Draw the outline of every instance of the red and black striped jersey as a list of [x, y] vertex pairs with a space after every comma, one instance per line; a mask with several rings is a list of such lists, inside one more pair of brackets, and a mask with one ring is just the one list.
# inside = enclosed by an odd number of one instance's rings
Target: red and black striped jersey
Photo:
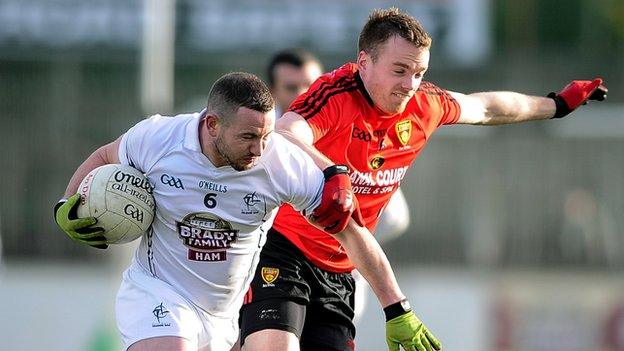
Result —
[[[314, 146], [335, 163], [348, 165], [351, 171], [350, 176], [354, 191], [359, 201], [360, 208], [369, 230], [373, 232], [381, 212], [407, 172], [408, 168], [423, 148], [427, 140], [438, 127], [456, 122], [460, 114], [459, 103], [446, 91], [424, 81], [408, 103], [404, 112], [393, 115], [386, 115], [374, 105], [359, 76], [356, 64], [348, 63], [338, 69], [322, 76], [303, 94], [294, 101], [290, 109], [305, 118], [314, 133]], [[302, 251], [308, 259], [320, 268], [335, 272], [350, 272], [353, 267], [346, 254], [335, 239], [326, 233], [315, 228], [290, 206], [284, 205], [280, 209], [274, 223], [275, 229], [282, 233]]]

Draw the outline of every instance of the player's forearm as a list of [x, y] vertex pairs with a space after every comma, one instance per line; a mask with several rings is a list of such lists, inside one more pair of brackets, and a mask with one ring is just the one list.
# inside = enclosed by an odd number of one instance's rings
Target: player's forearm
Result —
[[119, 159], [117, 154], [117, 150], [120, 139], [119, 139], [114, 142], [101, 147], [91, 154], [75, 171], [70, 180], [63, 197], [66, 198], [76, 193], [81, 182], [90, 171], [102, 165], [114, 163], [119, 163]]
[[281, 118], [277, 120], [275, 130], [277, 132], [309, 154], [320, 169], [324, 169], [335, 164], [332, 161], [319, 151], [313, 146], [314, 140], [313, 131], [305, 119], [296, 113], [289, 111], [284, 114]]
[[554, 116], [556, 108], [554, 101], [550, 98], [545, 97], [531, 96], [513, 92], [486, 92], [480, 93], [470, 94], [470, 97], [474, 97], [480, 100], [484, 107], [485, 118], [477, 124], [492, 125], [517, 123], [526, 121], [548, 119]]
[[76, 193], [81, 182], [88, 173], [92, 170], [107, 163], [104, 160], [101, 156], [98, 150], [93, 153], [78, 167], [72, 176], [66, 189], [64, 196], [65, 199]]
[[373, 236], [366, 228], [358, 226], [352, 219], [347, 228], [343, 231], [335, 235], [335, 237], [345, 249], [348, 256], [358, 270], [368, 282], [383, 308], [384, 307], [397, 302], [405, 298], [398, 284], [391, 266], [384, 252]]
[[334, 162], [333, 162], [319, 151], [312, 145], [304, 141], [292, 132], [288, 130], [281, 129], [276, 131], [279, 133], [291, 142], [299, 147], [311, 157], [315, 163], [320, 169], [324, 169], [335, 164]]

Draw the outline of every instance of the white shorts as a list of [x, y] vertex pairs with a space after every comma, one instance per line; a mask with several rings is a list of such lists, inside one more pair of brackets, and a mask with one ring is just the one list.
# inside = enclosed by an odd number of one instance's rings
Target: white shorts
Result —
[[177, 293], [172, 286], [144, 271], [139, 267], [133, 265], [124, 272], [122, 282], [116, 298], [116, 316], [118, 328], [122, 336], [125, 350], [137, 341], [160, 336], [177, 336], [187, 339], [197, 346], [197, 350], [206, 351], [229, 350], [235, 342], [239, 334], [237, 317], [227, 318], [217, 317], [207, 313]]

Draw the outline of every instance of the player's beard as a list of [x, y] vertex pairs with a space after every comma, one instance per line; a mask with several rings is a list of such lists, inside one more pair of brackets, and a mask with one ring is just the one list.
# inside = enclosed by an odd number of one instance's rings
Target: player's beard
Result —
[[242, 164], [236, 161], [232, 156], [227, 143], [223, 139], [220, 134], [215, 141], [215, 148], [218, 154], [227, 161], [230, 166], [237, 171], [243, 171], [249, 169], [253, 167], [254, 163], [246, 163]]

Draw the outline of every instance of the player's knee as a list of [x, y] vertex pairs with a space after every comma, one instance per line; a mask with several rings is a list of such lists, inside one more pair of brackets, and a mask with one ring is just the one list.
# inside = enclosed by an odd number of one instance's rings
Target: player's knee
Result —
[[274, 329], [264, 329], [250, 334], [246, 337], [242, 346], [242, 351], [299, 351], [299, 340], [295, 334], [287, 331]]

